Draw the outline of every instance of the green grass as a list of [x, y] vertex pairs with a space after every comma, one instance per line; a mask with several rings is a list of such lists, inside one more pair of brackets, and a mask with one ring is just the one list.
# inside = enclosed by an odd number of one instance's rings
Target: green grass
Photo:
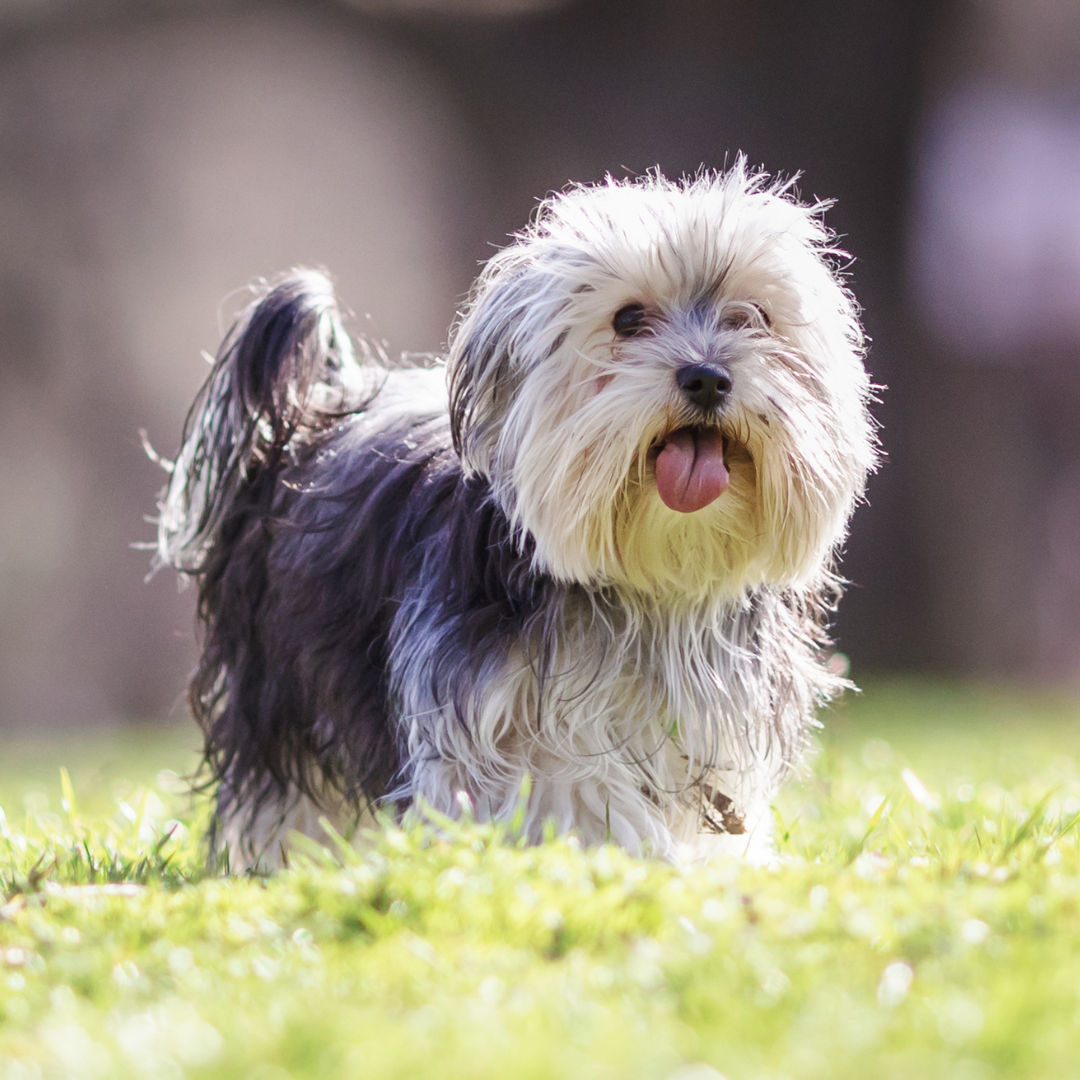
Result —
[[820, 753], [777, 803], [779, 865], [762, 870], [730, 861], [686, 870], [558, 840], [529, 850], [492, 828], [434, 823], [407, 831], [387, 827], [364, 852], [312, 846], [287, 873], [266, 881], [207, 876], [197, 841], [207, 809], [184, 796], [178, 777], [194, 762], [189, 732], [10, 746], [0, 766], [0, 1017], [0, 1080], [154, 1077], [302, 1078], [619, 1078], [774, 1080], [975, 1080], [1080, 1077], [1080, 707], [1052, 697], [895, 682], [876, 684], [826, 718]]

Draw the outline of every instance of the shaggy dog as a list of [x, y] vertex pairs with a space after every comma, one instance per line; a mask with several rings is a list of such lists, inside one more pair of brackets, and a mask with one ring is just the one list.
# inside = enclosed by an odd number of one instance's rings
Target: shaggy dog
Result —
[[767, 835], [766, 804], [802, 752], [816, 707], [844, 685], [825, 665], [825, 620], [839, 592], [832, 562], [876, 455], [860, 326], [820, 212], [740, 160], [732, 170], [673, 184], [660, 176], [570, 189], [543, 202], [532, 224], [487, 263], [453, 329], [445, 359], [429, 369], [397, 369], [369, 342], [350, 343], [326, 277], [308, 270], [289, 273], [250, 305], [230, 332], [192, 409], [160, 508], [157, 560], [197, 579], [204, 648], [189, 691], [218, 793], [216, 843], [235, 869], [279, 864], [290, 828], [315, 834], [320, 813], [347, 823], [380, 806], [400, 813], [413, 804], [505, 822], [523, 810], [525, 835], [537, 841], [549, 822], [589, 843], [611, 840], [629, 850], [676, 858], [706, 835]]

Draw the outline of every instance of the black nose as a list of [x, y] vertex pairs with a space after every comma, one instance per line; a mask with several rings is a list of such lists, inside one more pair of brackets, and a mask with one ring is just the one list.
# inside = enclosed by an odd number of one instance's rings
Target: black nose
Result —
[[732, 387], [731, 375], [724, 367], [700, 364], [683, 366], [676, 372], [676, 380], [680, 388], [694, 405], [703, 410], [713, 410], [723, 403]]

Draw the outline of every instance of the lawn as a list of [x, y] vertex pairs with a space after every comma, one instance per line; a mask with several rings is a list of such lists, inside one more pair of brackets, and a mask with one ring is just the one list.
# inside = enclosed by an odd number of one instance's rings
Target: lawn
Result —
[[882, 681], [826, 716], [819, 753], [777, 802], [779, 864], [757, 869], [732, 861], [686, 870], [558, 840], [530, 850], [491, 828], [435, 822], [406, 832], [389, 826], [359, 855], [335, 844], [307, 849], [287, 872], [267, 881], [208, 876], [197, 844], [207, 808], [186, 796], [181, 776], [195, 762], [188, 730], [10, 744], [0, 768], [0, 1078], [228, 1077], [245, 1080], [417, 1078], [759, 1080], [973, 1080], [1080, 1077], [1080, 704], [1037, 694]]

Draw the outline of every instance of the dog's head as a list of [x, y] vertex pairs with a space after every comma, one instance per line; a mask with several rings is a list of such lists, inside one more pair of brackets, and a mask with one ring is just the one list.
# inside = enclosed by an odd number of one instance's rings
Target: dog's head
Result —
[[467, 472], [488, 476], [496, 498], [517, 530], [534, 538], [537, 566], [563, 581], [627, 587], [651, 594], [734, 595], [762, 583], [798, 588], [818, 580], [839, 541], [875, 458], [873, 430], [866, 408], [870, 387], [862, 362], [862, 336], [851, 297], [831, 264], [837, 255], [818, 212], [739, 162], [733, 170], [676, 184], [659, 177], [570, 190], [546, 200], [531, 227], [488, 263], [452, 336], [448, 361], [454, 439]]

